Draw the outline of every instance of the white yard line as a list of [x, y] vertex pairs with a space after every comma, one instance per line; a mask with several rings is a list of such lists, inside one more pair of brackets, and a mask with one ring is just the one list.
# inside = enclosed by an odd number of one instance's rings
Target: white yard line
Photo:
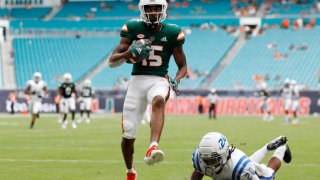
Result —
[[[59, 159], [61, 160], [55, 159], [0, 159], [0, 162], [25, 162], [44, 163], [94, 163], [92, 164], [99, 163], [116, 164], [120, 164], [125, 163], [121, 160], [67, 160]], [[302, 167], [320, 167], [320, 164], [316, 164], [310, 163], [312, 164], [288, 164], [285, 166]], [[190, 164], [193, 162], [189, 161], [181, 162], [182, 161], [177, 162], [171, 161], [165, 161], [160, 163], [165, 164]], [[137, 161], [133, 163], [135, 163], [140, 164], [144, 162], [140, 161]]]

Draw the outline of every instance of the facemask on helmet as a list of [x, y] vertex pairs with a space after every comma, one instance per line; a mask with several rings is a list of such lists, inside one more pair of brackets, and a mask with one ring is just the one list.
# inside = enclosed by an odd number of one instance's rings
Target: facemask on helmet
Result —
[[72, 81], [72, 75], [69, 73], [65, 73], [63, 77], [63, 81], [66, 83], [71, 83]]
[[227, 140], [225, 136], [221, 134], [216, 132], [212, 132], [205, 135], [202, 139], [198, 147], [199, 151], [198, 149], [199, 156], [203, 164], [204, 163], [206, 167], [206, 168], [215, 173], [219, 172], [227, 161], [228, 160], [229, 152], [229, 145]]
[[142, 20], [149, 24], [158, 24], [166, 19], [166, 12], [168, 4], [167, 4], [166, 0], [140, 0], [139, 7], [139, 8], [141, 15]]
[[34, 81], [37, 83], [40, 81], [42, 76], [40, 72], [35, 72], [33, 76]]

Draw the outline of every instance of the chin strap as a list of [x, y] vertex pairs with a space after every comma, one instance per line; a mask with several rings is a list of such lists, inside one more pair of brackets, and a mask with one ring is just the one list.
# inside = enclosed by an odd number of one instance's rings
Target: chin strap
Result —
[[231, 149], [229, 149], [229, 154], [227, 158], [228, 161], [231, 157], [231, 154], [234, 152], [235, 148], [232, 143], [231, 145]]

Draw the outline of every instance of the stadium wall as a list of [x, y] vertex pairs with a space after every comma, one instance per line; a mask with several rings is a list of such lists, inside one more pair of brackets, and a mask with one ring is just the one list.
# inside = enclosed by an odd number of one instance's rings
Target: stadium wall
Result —
[[[217, 91], [220, 97], [218, 102], [217, 109], [218, 114], [229, 115], [257, 115], [261, 114], [259, 107], [260, 99], [253, 96], [253, 91]], [[198, 108], [199, 104], [203, 104], [203, 112], [206, 113], [209, 107], [209, 101], [205, 98], [209, 91], [182, 91], [180, 97], [173, 97], [168, 100], [166, 108], [166, 112], [172, 114], [198, 114]], [[98, 90], [96, 93], [96, 99], [93, 104], [92, 110], [97, 113], [105, 113], [122, 112], [122, 109], [125, 96], [125, 91], [114, 90], [112, 91], [104, 91]], [[15, 112], [23, 113], [27, 112], [28, 106], [23, 90], [14, 91], [6, 90], [2, 90], [0, 93], [0, 112], [10, 112], [11, 108], [11, 103], [8, 97], [10, 93], [15, 93], [17, 98], [14, 106]], [[304, 91], [300, 101], [299, 115], [306, 115], [320, 112], [320, 108], [317, 104], [319, 96], [319, 92], [315, 91]], [[274, 115], [279, 115], [283, 114], [283, 102], [276, 91], [273, 91], [270, 100], [270, 104], [271, 110]], [[49, 93], [48, 97], [44, 98], [43, 103], [43, 112], [50, 113], [57, 112], [57, 107], [54, 100], [57, 91], [51, 90]]]

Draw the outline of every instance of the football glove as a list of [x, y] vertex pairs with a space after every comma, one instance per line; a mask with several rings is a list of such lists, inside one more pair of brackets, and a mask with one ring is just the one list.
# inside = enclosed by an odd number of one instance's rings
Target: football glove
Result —
[[151, 42], [142, 43], [140, 42], [141, 44], [138, 43], [139, 41], [133, 41], [132, 45], [129, 48], [129, 50], [133, 56], [133, 58], [130, 58], [130, 60], [132, 63], [136, 63], [141, 61], [149, 56], [149, 52], [153, 50], [149, 47], [151, 43]]
[[179, 83], [174, 79], [167, 75], [166, 74], [166, 79], [167, 79], [170, 85], [170, 86], [177, 96], [179, 96], [179, 91], [178, 87]]

